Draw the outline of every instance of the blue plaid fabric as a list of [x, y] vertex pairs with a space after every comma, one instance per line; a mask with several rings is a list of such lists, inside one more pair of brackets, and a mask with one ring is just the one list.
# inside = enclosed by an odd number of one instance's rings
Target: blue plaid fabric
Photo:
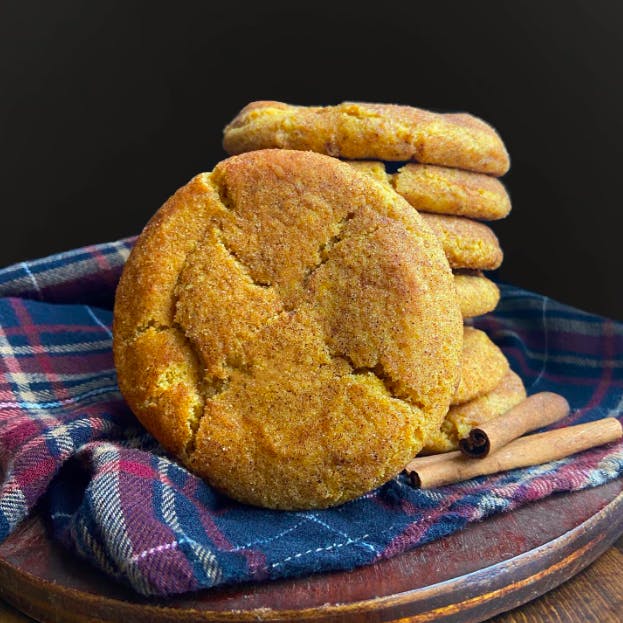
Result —
[[[133, 239], [68, 252], [0, 270], [0, 465], [2, 472], [0, 495], [0, 539], [5, 539], [38, 503], [55, 537], [68, 549], [144, 595], [164, 596], [229, 583], [254, 581], [356, 567], [372, 563], [457, 531], [467, 524], [560, 491], [572, 491], [601, 484], [623, 473], [623, 443], [609, 444], [554, 463], [499, 474], [427, 491], [414, 490], [402, 476], [358, 499], [333, 509], [304, 512], [271, 511], [240, 505], [218, 493], [169, 458], [137, 422], [118, 392], [111, 351], [111, 311], [115, 286]], [[548, 298], [504, 285], [498, 310], [475, 321], [503, 350], [531, 393], [547, 390], [562, 393], [569, 401], [573, 410], [563, 425], [620, 415], [623, 404], [623, 325], [567, 307]]]

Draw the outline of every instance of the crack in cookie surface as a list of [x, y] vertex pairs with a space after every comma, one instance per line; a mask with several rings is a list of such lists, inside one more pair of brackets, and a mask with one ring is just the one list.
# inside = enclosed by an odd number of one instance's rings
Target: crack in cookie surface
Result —
[[319, 245], [317, 255], [319, 260], [305, 269], [303, 280], [303, 285], [306, 290], [310, 280], [316, 271], [329, 261], [331, 250], [343, 239], [344, 230], [348, 223], [354, 218], [354, 213], [350, 212], [334, 225], [334, 233], [325, 241]]
[[[330, 261], [344, 261], [344, 255], [334, 258], [333, 250], [344, 240], [361, 240], [373, 238], [386, 223], [367, 223], [367, 228], [355, 227], [355, 233], [351, 234], [347, 228], [355, 217], [355, 212], [349, 211], [340, 219], [330, 223], [326, 237], [318, 245], [318, 249], [314, 256], [319, 260], [305, 267], [302, 280], [303, 289], [298, 300], [291, 301], [287, 307], [280, 293], [280, 284], [258, 283], [251, 270], [229, 246], [224, 228], [215, 226], [213, 232], [207, 232], [205, 238], [193, 252], [193, 259], [187, 261], [195, 275], [199, 273], [205, 275], [208, 271], [205, 263], [196, 256], [210, 251], [202, 248], [205, 245], [221, 245], [230, 258], [221, 257], [220, 261], [225, 264], [229, 258], [233, 261], [233, 266], [226, 268], [230, 279], [237, 268], [243, 280], [238, 287], [250, 285], [266, 288], [272, 288], [273, 306], [266, 315], [261, 316], [253, 326], [243, 331], [244, 336], [231, 341], [240, 345], [240, 349], [234, 360], [226, 357], [221, 371], [227, 383], [232, 371], [245, 368], [249, 371], [249, 363], [246, 359], [246, 352], [264, 328], [277, 319], [282, 312], [294, 313], [310, 301], [309, 283], [317, 272]], [[411, 407], [422, 409], [423, 405], [407, 393], [385, 368], [380, 359], [383, 353], [378, 353], [373, 366], [366, 368], [354, 364], [347, 353], [340, 353], [335, 357], [348, 360], [352, 368], [362, 374], [365, 368], [383, 384], [391, 398], [403, 401]], [[221, 181], [218, 185], [220, 200], [225, 201], [227, 209], [235, 214], [236, 208], [226, 190], [227, 186]], [[317, 322], [316, 328], [322, 342], [330, 348], [328, 337], [322, 324]], [[197, 351], [212, 354], [217, 350], [213, 344], [203, 346], [194, 344]], [[258, 300], [264, 300], [270, 294], [262, 292], [258, 294]], [[197, 338], [196, 332], [191, 337], [191, 341]], [[243, 300], [248, 300], [248, 291]]]
[[331, 356], [337, 360], [342, 360], [346, 362], [350, 368], [350, 374], [354, 376], [373, 377], [381, 383], [385, 389], [388, 396], [395, 399], [400, 400], [411, 406], [421, 408], [421, 405], [416, 405], [405, 395], [401, 396], [400, 391], [395, 382], [385, 370], [383, 364], [378, 362], [372, 367], [368, 367], [356, 366], [347, 354], [339, 353], [332, 353]]

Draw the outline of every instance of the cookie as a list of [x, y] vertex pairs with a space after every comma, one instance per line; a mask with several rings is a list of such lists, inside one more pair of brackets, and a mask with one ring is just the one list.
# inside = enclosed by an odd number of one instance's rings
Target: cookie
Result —
[[351, 166], [374, 177], [379, 181], [389, 184], [415, 208], [421, 212], [447, 214], [488, 221], [502, 219], [510, 213], [511, 207], [510, 197], [502, 183], [497, 179], [488, 175], [441, 166], [410, 163], [402, 167], [394, 174], [387, 174], [384, 163], [377, 161], [350, 161]]
[[499, 267], [503, 260], [503, 253], [498, 240], [492, 229], [482, 223], [462, 217], [438, 214], [422, 213], [420, 215], [440, 240], [450, 266], [454, 269], [491, 270]]
[[[454, 269], [463, 269], [484, 270], [498, 268], [503, 260], [503, 254], [496, 236], [490, 228], [482, 223], [462, 217], [452, 215], [421, 213], [422, 217], [438, 236], [450, 265]], [[371, 161], [363, 161], [359, 162], [349, 161], [349, 165], [356, 170], [372, 178], [387, 188], [393, 188], [391, 181], [391, 176], [387, 174], [382, 163]]]
[[487, 394], [461, 405], [451, 406], [442, 424], [441, 429], [428, 440], [421, 454], [428, 454], [452, 451], [459, 449], [458, 440], [468, 436], [471, 429], [503, 414], [526, 398], [526, 392], [521, 378], [510, 369], [498, 385]]
[[361, 173], [369, 176], [386, 186], [390, 187], [395, 190], [392, 174], [387, 173], [385, 165], [383, 162], [372, 160], [346, 160], [345, 162], [354, 169]]
[[460, 216], [481, 220], [498, 220], [507, 216], [511, 209], [510, 197], [502, 183], [497, 179], [488, 175], [435, 165], [407, 164], [392, 176], [392, 183], [397, 192], [419, 211]]
[[499, 302], [500, 297], [500, 293], [499, 289], [495, 283], [487, 278], [480, 271], [458, 270], [454, 270], [454, 281], [460, 308], [463, 318], [469, 318], [477, 316], [493, 311]]
[[461, 360], [460, 382], [456, 392], [451, 402], [452, 405], [461, 405], [485, 394], [494, 389], [501, 381], [509, 369], [509, 363], [500, 348], [492, 342], [485, 332], [466, 325], [464, 329], [463, 344]]
[[215, 487], [242, 502], [275, 508], [294, 509], [325, 507], [352, 499], [392, 478], [422, 447], [425, 439], [440, 426], [457, 385], [463, 330], [451, 272], [438, 241], [407, 202], [335, 159], [310, 152], [265, 149], [227, 159], [181, 188], [152, 218], [140, 236], [124, 270], [117, 292], [114, 315], [114, 354], [121, 391], [137, 417], [168, 451]]
[[507, 172], [510, 164], [508, 154], [501, 139], [491, 126], [470, 114], [441, 114], [403, 105], [345, 102], [338, 105], [321, 107], [295, 106], [273, 101], [257, 101], [249, 104], [224, 128], [223, 146], [228, 153], [235, 154], [266, 148], [278, 148], [308, 150], [348, 159], [373, 159], [391, 161], [414, 161], [464, 169], [500, 176]]

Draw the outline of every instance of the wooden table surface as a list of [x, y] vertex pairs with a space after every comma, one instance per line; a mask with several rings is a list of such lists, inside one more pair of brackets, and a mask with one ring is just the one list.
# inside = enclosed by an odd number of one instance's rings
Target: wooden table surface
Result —
[[[621, 623], [623, 608], [623, 536], [595, 562], [570, 580], [539, 598], [513, 610], [490, 619], [488, 623]], [[4, 623], [32, 623], [33, 619], [25, 616], [4, 602], [0, 600], [0, 620]], [[62, 623], [62, 619], [58, 619], [58, 623]]]

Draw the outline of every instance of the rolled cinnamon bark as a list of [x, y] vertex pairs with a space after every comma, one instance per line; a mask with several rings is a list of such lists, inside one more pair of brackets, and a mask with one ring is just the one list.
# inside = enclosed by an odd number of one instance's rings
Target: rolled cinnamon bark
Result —
[[462, 452], [457, 450], [458, 451], [452, 451], [428, 455], [420, 456], [417, 457], [410, 462], [405, 470], [408, 470], [410, 465], [416, 465], [419, 467], [446, 461], [457, 458], [461, 458], [463, 456]]
[[537, 465], [566, 457], [581, 451], [620, 439], [623, 435], [623, 428], [616, 418], [605, 418], [597, 421], [526, 436], [515, 440], [484, 459], [472, 459], [452, 453], [438, 455], [446, 460], [430, 461], [423, 461], [431, 457], [416, 458], [404, 468], [416, 488], [431, 488], [462, 481], [475, 477], [512, 469]]
[[483, 458], [528, 432], [544, 427], [565, 417], [569, 414], [569, 404], [565, 398], [557, 394], [549, 392], [542, 392], [529, 397], [502, 415], [492, 419], [476, 428], [472, 429], [466, 438], [459, 440], [460, 450], [467, 456], [471, 458]]

